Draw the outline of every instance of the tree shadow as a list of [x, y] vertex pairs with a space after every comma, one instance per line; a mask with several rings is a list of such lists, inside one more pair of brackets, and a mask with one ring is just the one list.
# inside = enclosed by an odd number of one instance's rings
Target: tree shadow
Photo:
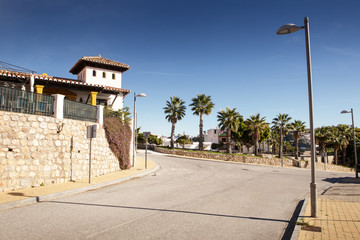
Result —
[[8, 192], [7, 194], [14, 196], [24, 197], [31, 198], [36, 198], [36, 201], [39, 202], [40, 202], [39, 197], [40, 196], [35, 196], [25, 195], [24, 193], [18, 192]]

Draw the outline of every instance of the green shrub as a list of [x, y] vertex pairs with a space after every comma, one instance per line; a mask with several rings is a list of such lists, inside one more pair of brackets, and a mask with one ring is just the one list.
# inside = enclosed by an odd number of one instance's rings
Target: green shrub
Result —
[[213, 150], [218, 149], [219, 149], [219, 147], [220, 145], [216, 143], [212, 143], [211, 145], [211, 149], [215, 149]]

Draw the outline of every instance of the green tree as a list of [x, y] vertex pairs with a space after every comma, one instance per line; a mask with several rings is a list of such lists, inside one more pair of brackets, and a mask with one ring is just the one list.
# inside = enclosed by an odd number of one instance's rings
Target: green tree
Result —
[[295, 142], [295, 159], [298, 159], [299, 151], [299, 146], [298, 142], [300, 137], [301, 137], [302, 133], [306, 132], [305, 131], [305, 122], [303, 122], [299, 120], [294, 120], [294, 122], [290, 124], [290, 127], [293, 132], [293, 134]]
[[190, 144], [191, 142], [190, 138], [186, 135], [185, 134], [183, 135], [179, 135], [176, 141], [176, 143], [179, 143], [183, 148], [184, 150], [185, 148], [185, 144]]
[[271, 127], [270, 137], [270, 141], [272, 145], [272, 154], [276, 155], [275, 154], [276, 152], [276, 148], [279, 146], [279, 136], [280, 136], [278, 127], [274, 126]]
[[334, 160], [335, 164], [338, 164], [338, 152], [341, 148], [342, 141], [342, 136], [341, 136], [338, 128], [334, 126], [332, 126], [330, 130], [330, 143], [332, 143], [334, 151]]
[[223, 110], [218, 111], [217, 120], [219, 122], [219, 126], [222, 131], [226, 131], [227, 152], [228, 153], [232, 154], [231, 143], [231, 132], [233, 131], [237, 131], [242, 117], [237, 111], [236, 113], [236, 108], [232, 109], [231, 109], [227, 107], [225, 111]]
[[138, 144], [142, 144], [146, 143], [146, 141], [145, 137], [143, 133], [137, 133], [137, 142]]
[[166, 102], [166, 107], [163, 108], [166, 115], [166, 119], [172, 124], [171, 133], [171, 148], [174, 148], [174, 138], [175, 128], [175, 124], [185, 116], [185, 111], [186, 109], [185, 102], [181, 99], [175, 96], [169, 98], [171, 100]]
[[246, 125], [250, 131], [250, 134], [254, 143], [254, 154], [257, 155], [258, 155], [258, 149], [259, 141], [261, 137], [261, 133], [266, 129], [268, 128], [268, 123], [265, 122], [265, 117], [260, 117], [260, 114], [256, 114], [258, 115], [251, 115], [245, 122]]
[[325, 163], [324, 155], [323, 157], [323, 152], [326, 152], [326, 147], [329, 142], [330, 144], [331, 138], [331, 127], [327, 126], [322, 126], [322, 127], [315, 129], [315, 140], [318, 145], [319, 145], [320, 151], [320, 155], [323, 163], [324, 161]]
[[346, 150], [349, 144], [350, 144], [350, 140], [352, 139], [352, 128], [348, 125], [342, 124], [338, 124], [337, 127], [339, 131], [339, 135], [341, 136], [340, 142], [341, 146], [342, 158], [341, 163], [344, 165], [346, 165]]
[[124, 107], [123, 109], [120, 109], [116, 111], [113, 111], [111, 107], [105, 105], [103, 113], [104, 118], [110, 117], [114, 117], [119, 119], [124, 123], [128, 124], [129, 125], [131, 121], [131, 114], [128, 107]]
[[289, 122], [291, 119], [292, 118], [287, 115], [289, 114], [281, 114], [279, 113], [277, 117], [273, 119], [273, 121], [272, 123], [274, 124], [275, 128], [279, 130], [280, 139], [279, 144], [280, 144], [279, 151], [279, 158], [282, 158], [283, 156], [283, 138], [286, 132], [289, 128]]
[[200, 116], [199, 133], [199, 150], [203, 150], [203, 143], [204, 139], [203, 134], [203, 115], [209, 115], [214, 107], [214, 103], [211, 101], [211, 97], [204, 94], [197, 94], [197, 98], [192, 98], [192, 103], [188, 106], [192, 106], [191, 110], [192, 110], [194, 115], [196, 115]]
[[148, 143], [151, 144], [161, 145], [163, 144], [163, 140], [161, 138], [151, 134], [150, 135], [148, 139]]

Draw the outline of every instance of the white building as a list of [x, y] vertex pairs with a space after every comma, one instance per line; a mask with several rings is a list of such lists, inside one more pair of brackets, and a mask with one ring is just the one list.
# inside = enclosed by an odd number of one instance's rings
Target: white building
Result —
[[[99, 55], [99, 56], [82, 57], [82, 58], [78, 60], [76, 64], [71, 68], [70, 73], [77, 75], [77, 80], [87, 85], [100, 86], [106, 86], [107, 89], [111, 89], [114, 91], [106, 93], [99, 91], [96, 96], [96, 104], [100, 104], [104, 105], [111, 106], [113, 110], [118, 110], [123, 108], [123, 103], [124, 97], [131, 91], [121, 88], [122, 82], [122, 73], [130, 69], [129, 65], [118, 62], [104, 58]], [[86, 93], [74, 90], [76, 91], [72, 91], [76, 94], [76, 101], [85, 102], [87, 101], [89, 95]], [[115, 95], [114, 92], [118, 92]]]
[[204, 142], [209, 142], [218, 144], [219, 142], [219, 137], [220, 129], [216, 128], [217, 129], [210, 129], [205, 132], [204, 137]]

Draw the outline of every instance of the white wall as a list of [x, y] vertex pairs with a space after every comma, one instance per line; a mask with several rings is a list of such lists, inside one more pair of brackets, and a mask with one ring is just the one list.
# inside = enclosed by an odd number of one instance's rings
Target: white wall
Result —
[[[97, 98], [98, 99], [106, 100], [107, 101], [107, 105], [110, 106], [113, 102], [115, 98], [115, 95], [112, 94], [98, 93]], [[116, 99], [113, 105], [112, 109], [114, 110], [118, 110], [123, 108], [123, 100], [124, 98], [122, 93], [120, 93]], [[80, 98], [82, 98], [82, 102], [85, 103], [89, 95], [89, 93], [80, 91], [73, 91], [77, 96], [77, 97], [76, 101], [80, 101]], [[89, 97], [88, 103], [90, 103], [91, 99]]]
[[218, 140], [218, 136], [220, 132], [220, 129], [210, 129], [206, 131], [204, 135], [204, 142], [219, 143]]
[[[98, 68], [90, 67], [86, 66], [78, 75], [78, 79], [81, 80], [86, 83], [104, 85], [110, 87], [121, 88], [122, 74], [121, 72], [104, 69]], [[93, 74], [93, 70], [97, 71], [96, 72], [96, 76], [94, 78]], [[103, 72], [107, 73], [106, 74], [106, 78], [103, 78]], [[112, 79], [112, 74], [114, 73], [115, 75], [115, 80]]]
[[116, 96], [114, 95], [110, 95], [108, 99], [108, 105], [109, 107], [112, 103], [113, 103], [113, 104], [112, 109], [115, 110], [115, 111], [123, 108], [123, 94], [118, 94], [118, 96], [115, 101], [114, 104], [113, 102], [114, 100]]

